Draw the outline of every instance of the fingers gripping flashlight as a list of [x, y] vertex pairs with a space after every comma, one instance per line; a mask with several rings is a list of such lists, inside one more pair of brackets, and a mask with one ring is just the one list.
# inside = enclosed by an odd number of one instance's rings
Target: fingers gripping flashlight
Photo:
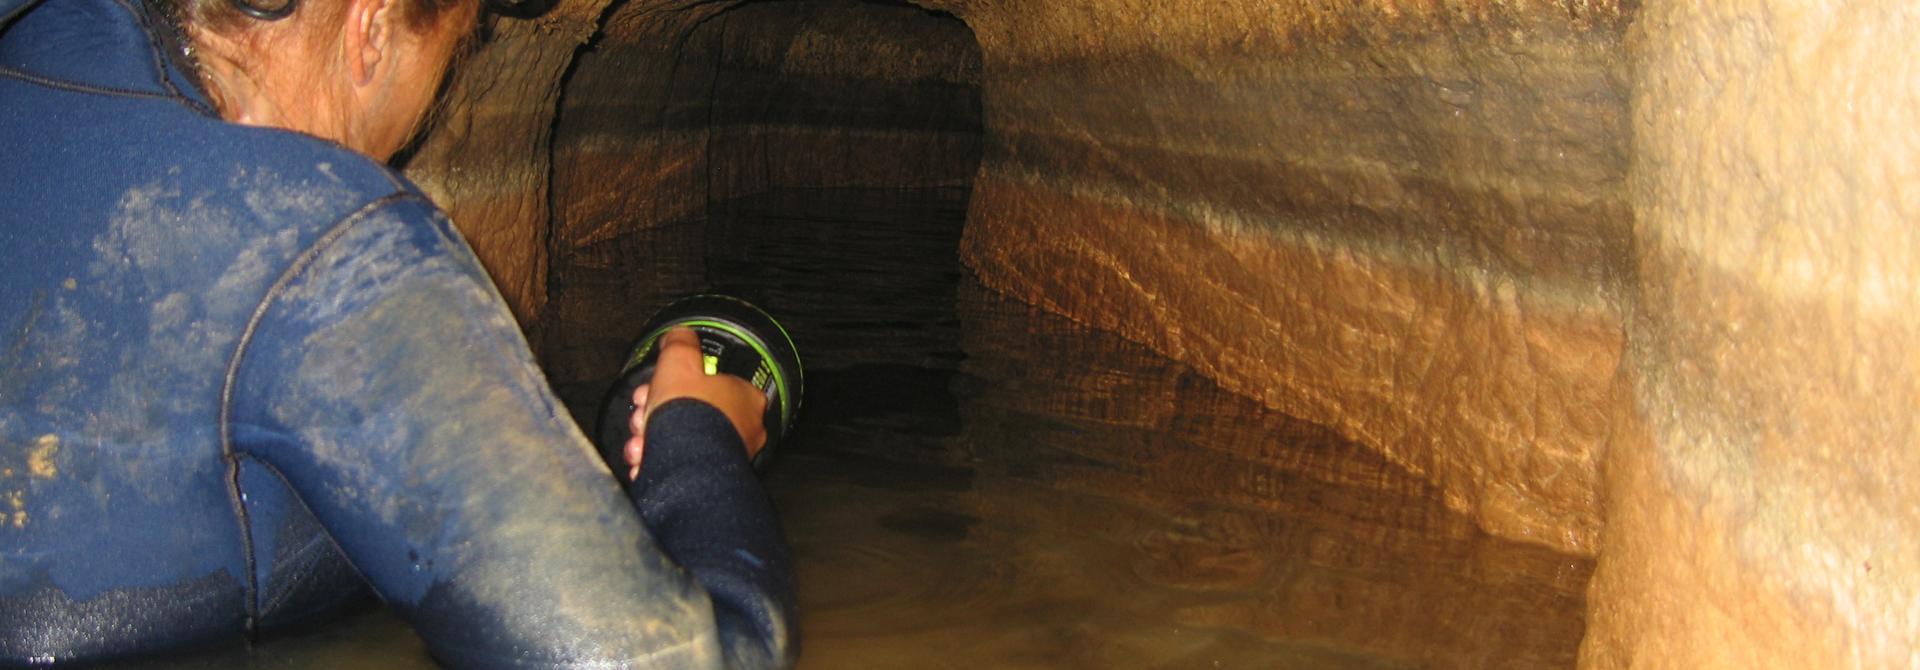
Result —
[[628, 357], [617, 382], [602, 406], [598, 435], [601, 448], [615, 452], [609, 462], [619, 463], [618, 451], [631, 435], [629, 419], [636, 409], [630, 400], [636, 387], [650, 382], [659, 356], [661, 338], [674, 327], [688, 327], [698, 335], [706, 374], [733, 374], [766, 393], [767, 407], [763, 420], [768, 439], [752, 464], [758, 471], [765, 468], [778, 441], [788, 432], [798, 411], [802, 397], [803, 373], [797, 351], [784, 329], [766, 313], [744, 301], [719, 295], [699, 295], [674, 302], [653, 316], [642, 329], [643, 334]]

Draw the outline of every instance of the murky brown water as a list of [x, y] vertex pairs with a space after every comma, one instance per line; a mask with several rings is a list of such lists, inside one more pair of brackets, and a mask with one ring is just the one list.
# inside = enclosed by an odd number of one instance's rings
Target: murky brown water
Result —
[[[1442, 505], [1434, 490], [1371, 452], [1222, 390], [1178, 363], [986, 291], [970, 281], [954, 261], [964, 205], [963, 191], [792, 192], [744, 203], [708, 226], [671, 226], [604, 243], [555, 266], [557, 328], [547, 330], [550, 375], [570, 402], [591, 403], [638, 322], [671, 297], [713, 289], [759, 302], [786, 322], [805, 358], [808, 382], [802, 420], [767, 480], [797, 555], [806, 668], [1180, 668], [1569, 667], [1574, 662], [1591, 562], [1487, 536]], [[317, 633], [184, 664], [284, 668], [428, 666], [419, 643], [388, 615], [378, 613]]]

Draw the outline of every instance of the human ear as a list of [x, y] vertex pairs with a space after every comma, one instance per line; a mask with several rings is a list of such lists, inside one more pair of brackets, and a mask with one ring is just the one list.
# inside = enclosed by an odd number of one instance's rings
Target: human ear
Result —
[[343, 29], [343, 42], [349, 73], [355, 85], [366, 85], [371, 83], [393, 42], [394, 29], [391, 23], [396, 17], [393, 0], [349, 0], [348, 14]]

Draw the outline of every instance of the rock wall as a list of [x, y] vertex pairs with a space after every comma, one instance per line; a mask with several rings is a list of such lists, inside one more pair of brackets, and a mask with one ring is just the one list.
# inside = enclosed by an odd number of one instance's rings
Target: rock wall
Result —
[[1620, 417], [1607, 465], [1609, 525], [1591, 595], [1591, 626], [1582, 657], [1592, 667], [1914, 667], [1920, 664], [1920, 450], [1915, 449], [1920, 380], [1920, 166], [1920, 15], [1898, 2], [1804, 3], [1769, 0], [1667, 0], [1646, 5], [1634, 29], [1633, 162], [1631, 185], [1638, 264], [1623, 386], [1634, 407]]
[[[538, 22], [507, 21], [455, 82], [451, 115], [421, 149], [410, 172], [448, 206], [537, 340], [547, 302], [567, 299], [548, 263], [644, 227], [703, 218], [709, 205], [779, 188], [964, 185], [971, 164], [982, 114], [987, 138], [970, 217], [965, 258], [990, 285], [1157, 348], [1278, 409], [1331, 426], [1438, 482], [1451, 500], [1495, 533], [1591, 553], [1600, 527], [1597, 456], [1606, 431], [1607, 388], [1622, 349], [1620, 294], [1629, 255], [1622, 9], [1606, 3], [1513, 6], [1469, 0], [1434, 3], [1368, 2], [1332, 9], [1243, 0], [1199, 12], [1137, 0], [1124, 7], [947, 0], [926, 3], [966, 21], [933, 20], [919, 7], [839, 1], [796, 3], [580, 2], [567, 2]], [[573, 57], [597, 24], [603, 33]]]
[[[548, 257], [611, 273], [659, 261], [631, 242], [635, 230], [702, 219], [714, 204], [793, 187], [955, 184], [966, 157], [963, 90], [978, 85], [984, 141], [962, 253], [987, 284], [1144, 343], [1272, 407], [1333, 428], [1423, 475], [1494, 534], [1599, 557], [1582, 660], [1587, 667], [1913, 666], [1920, 621], [1920, 498], [1915, 431], [1920, 246], [1914, 236], [1920, 17], [1900, 3], [1680, 0], [1263, 2], [924, 0], [966, 25], [919, 29], [926, 12], [893, 4], [636, 2], [564, 4], [552, 22], [517, 29], [455, 87], [464, 108], [420, 152], [414, 172], [447, 202], [524, 317], [544, 298], [584, 311], [622, 294], [546, 278]], [[605, 34], [570, 67], [574, 46], [597, 21]]]
[[487, 41], [453, 73], [435, 121], [407, 162], [407, 175], [449, 212], [523, 325], [537, 324], [546, 302], [549, 187], [552, 131], [564, 75], [579, 48], [597, 31], [607, 0], [564, 0], [535, 21], [494, 19]]
[[[578, 60], [567, 85], [555, 132], [552, 305], [543, 360], [551, 376], [565, 379], [603, 375], [633, 332], [586, 332], [569, 324], [596, 323], [598, 314], [634, 312], [614, 304], [668, 293], [609, 273], [646, 273], [650, 267], [687, 262], [634, 246], [640, 232], [656, 227], [703, 221], [714, 207], [734, 207], [763, 194], [813, 189], [964, 188], [979, 164], [981, 59], [977, 44], [963, 23], [909, 5], [848, 0], [699, 5], [680, 9], [639, 1], [612, 8], [604, 35]], [[796, 220], [806, 218], [803, 208], [781, 214]]]
[[720, 67], [710, 94], [710, 117], [705, 121], [709, 203], [721, 203], [783, 189], [963, 187], [970, 182], [979, 163], [981, 116], [978, 88], [981, 65], [979, 48], [964, 23], [909, 6], [831, 0], [822, 2], [746, 4], [728, 12], [696, 33], [695, 40], [715, 32]]
[[570, 72], [554, 129], [551, 245], [560, 252], [613, 238], [631, 229], [704, 218], [706, 202], [706, 122], [716, 62], [713, 43], [694, 40], [694, 31], [726, 8], [718, 3], [676, 8], [629, 2], [613, 7], [601, 36], [579, 58]]
[[1204, 11], [1173, 3], [997, 3], [984, 0], [949, 8], [975, 28], [985, 55], [988, 142], [970, 213], [964, 257], [990, 285], [1154, 347], [1277, 409], [1339, 429], [1439, 483], [1454, 504], [1498, 534], [1591, 553], [1600, 529], [1598, 457], [1607, 432], [1608, 388], [1623, 346], [1619, 295], [1630, 259], [1625, 71], [1619, 42], [1628, 16], [1612, 3], [1518, 4], [1484, 2], [1208, 3]]
[[829, 1], [711, 5], [670, 12], [648, 3], [629, 3], [615, 8], [604, 37], [580, 58], [569, 80], [556, 131], [555, 164], [556, 247], [562, 249], [651, 226], [705, 218], [707, 205], [785, 188], [962, 186], [971, 178], [978, 160], [980, 57], [967, 26], [906, 5]]

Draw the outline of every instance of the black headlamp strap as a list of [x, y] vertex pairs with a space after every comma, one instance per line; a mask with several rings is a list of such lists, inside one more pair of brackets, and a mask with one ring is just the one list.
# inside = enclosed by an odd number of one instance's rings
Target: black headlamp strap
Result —
[[0, 0], [0, 28], [4, 28], [29, 9], [38, 4], [40, 0]]
[[526, 19], [537, 17], [543, 14], [556, 4], [556, 0], [484, 0], [485, 7], [492, 13], [509, 18]]
[[[292, 15], [297, 8], [300, 0], [228, 0], [235, 9], [252, 18], [265, 21], [278, 21]], [[554, 4], [554, 0], [483, 0], [488, 10], [500, 15], [515, 18], [531, 18], [542, 14]]]
[[252, 18], [265, 21], [278, 21], [292, 15], [299, 4], [298, 0], [229, 0], [230, 4], [237, 10]]

